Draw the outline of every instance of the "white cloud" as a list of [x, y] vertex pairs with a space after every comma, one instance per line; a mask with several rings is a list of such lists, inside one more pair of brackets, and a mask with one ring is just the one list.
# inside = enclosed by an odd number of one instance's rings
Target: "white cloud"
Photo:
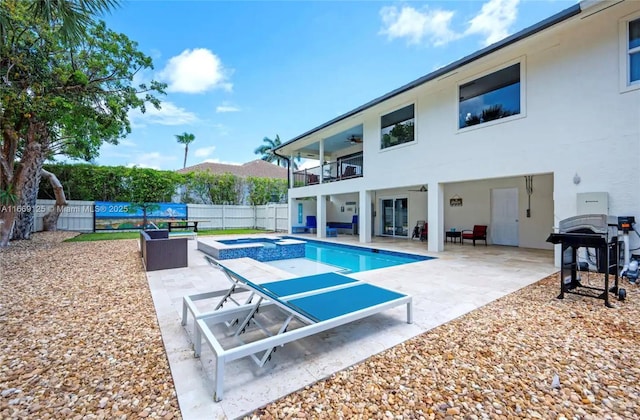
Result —
[[197, 157], [204, 158], [209, 156], [212, 155], [216, 148], [215, 146], [209, 146], [211, 147], [207, 147], [199, 148], [194, 151], [194, 155]]
[[430, 10], [426, 8], [418, 10], [410, 6], [404, 6], [400, 9], [395, 6], [384, 7], [380, 10], [383, 26], [380, 32], [391, 40], [399, 38], [406, 38], [409, 44], [420, 44], [426, 41], [435, 46], [441, 46], [458, 39], [472, 35], [484, 35], [483, 44], [488, 45], [498, 41], [509, 35], [509, 29], [516, 19], [517, 15], [517, 10], [520, 0], [488, 0], [482, 7], [479, 13], [468, 21], [468, 28], [462, 33], [454, 31], [451, 27], [455, 11], [438, 9]]
[[122, 139], [118, 141], [118, 146], [131, 147], [137, 147], [137, 144], [131, 140], [127, 139]]
[[162, 80], [168, 83], [167, 91], [171, 92], [194, 93], [202, 93], [212, 89], [219, 88], [230, 91], [233, 85], [227, 81], [228, 70], [224, 68], [219, 57], [206, 48], [192, 49], [185, 50], [179, 55], [172, 57], [168, 62], [164, 69], [159, 73], [158, 77]]
[[216, 107], [216, 113], [238, 112], [241, 110], [237, 107], [229, 104], [223, 104]]
[[130, 167], [150, 168], [160, 170], [165, 163], [169, 164], [175, 162], [176, 158], [175, 156], [172, 156], [158, 152], [149, 152], [151, 153], [146, 153], [136, 156], [136, 161], [130, 162], [125, 166]]
[[387, 35], [389, 39], [402, 38], [407, 38], [410, 44], [419, 44], [426, 38], [435, 46], [445, 45], [447, 43], [460, 37], [460, 35], [453, 31], [450, 27], [454, 12], [445, 10], [428, 10], [420, 11], [410, 6], [403, 6], [400, 10], [394, 6], [382, 8], [380, 12], [383, 23], [383, 28], [379, 33]]
[[504, 38], [509, 35], [509, 28], [515, 21], [517, 17], [517, 8], [520, 0], [490, 0], [483, 5], [479, 14], [469, 21], [469, 27], [464, 34], [479, 34], [486, 35], [484, 42], [485, 46], [494, 43]]
[[147, 124], [176, 125], [182, 125], [196, 122], [198, 119], [195, 114], [175, 105], [170, 102], [161, 102], [161, 109], [157, 109], [151, 105], [147, 105], [145, 114], [136, 109], [130, 112], [129, 117], [133, 126], [143, 126]]

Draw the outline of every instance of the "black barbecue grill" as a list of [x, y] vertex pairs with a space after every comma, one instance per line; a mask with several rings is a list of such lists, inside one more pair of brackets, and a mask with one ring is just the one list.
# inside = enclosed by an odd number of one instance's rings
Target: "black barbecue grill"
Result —
[[[594, 214], [576, 216], [562, 220], [559, 224], [558, 233], [553, 233], [547, 238], [547, 242], [561, 245], [560, 293], [557, 299], [563, 299], [565, 293], [569, 293], [603, 299], [607, 307], [612, 307], [609, 301], [609, 291], [618, 295], [619, 261], [619, 250], [617, 220], [606, 215]], [[583, 285], [580, 281], [579, 271], [592, 271], [604, 274], [604, 288]], [[589, 258], [585, 258], [586, 261], [579, 261], [578, 252], [581, 247]], [[615, 285], [609, 289], [609, 274], [615, 275]], [[591, 261], [591, 249], [595, 255], [595, 261]]]

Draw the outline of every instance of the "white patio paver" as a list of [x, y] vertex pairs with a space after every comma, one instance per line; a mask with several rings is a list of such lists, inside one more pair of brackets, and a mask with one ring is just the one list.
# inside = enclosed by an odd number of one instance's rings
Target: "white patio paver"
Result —
[[[353, 274], [351, 277], [413, 295], [414, 324], [406, 324], [406, 308], [401, 306], [353, 323], [288, 344], [276, 352], [270, 362], [260, 369], [248, 358], [229, 363], [225, 370], [225, 398], [217, 403], [213, 401], [214, 355], [204, 344], [201, 359], [194, 358], [192, 349], [193, 321], [191, 316], [186, 327], [181, 326], [182, 296], [227, 288], [229, 283], [221, 272], [209, 266], [196, 246], [196, 241], [189, 241], [189, 268], [147, 272], [149, 283], [171, 369], [182, 414], [185, 419], [237, 418], [264, 405], [430, 329], [447, 322], [557, 271], [553, 264], [553, 252], [506, 247], [448, 244], [443, 252], [436, 255], [437, 259]], [[252, 280], [288, 278], [295, 276], [282, 270], [246, 259], [226, 261], [236, 271]], [[373, 246], [428, 255], [425, 242], [376, 239]], [[354, 238], [340, 236], [336, 241], [356, 243]]]

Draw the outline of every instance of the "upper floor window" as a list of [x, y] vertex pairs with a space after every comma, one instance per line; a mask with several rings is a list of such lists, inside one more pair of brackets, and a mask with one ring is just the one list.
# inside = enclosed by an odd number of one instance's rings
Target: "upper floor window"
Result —
[[461, 85], [459, 89], [459, 129], [514, 115], [520, 114], [521, 110], [520, 67], [520, 63], [518, 63]]
[[629, 83], [632, 84], [640, 82], [640, 18], [629, 22], [628, 37], [628, 59]]
[[414, 140], [414, 123], [415, 119], [414, 110], [414, 104], [402, 108], [385, 115], [381, 116], [381, 149], [383, 149], [405, 143], [410, 142]]

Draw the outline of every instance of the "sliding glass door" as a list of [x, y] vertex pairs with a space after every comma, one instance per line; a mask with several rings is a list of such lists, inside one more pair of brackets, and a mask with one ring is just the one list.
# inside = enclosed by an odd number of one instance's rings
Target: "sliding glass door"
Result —
[[396, 198], [394, 199], [385, 199], [381, 200], [382, 216], [382, 226], [381, 235], [388, 236], [408, 237], [408, 211], [407, 206], [408, 202], [408, 198]]

